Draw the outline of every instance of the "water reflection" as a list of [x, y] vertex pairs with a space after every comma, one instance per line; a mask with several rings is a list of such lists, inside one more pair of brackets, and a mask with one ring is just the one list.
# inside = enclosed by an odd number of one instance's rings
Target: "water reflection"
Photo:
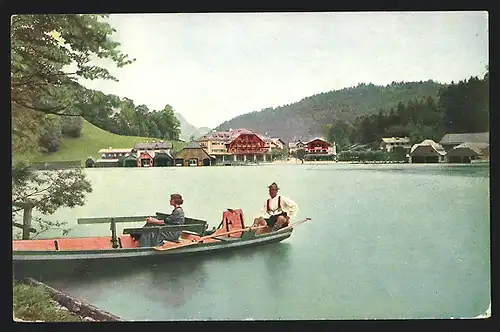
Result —
[[178, 307], [183, 305], [191, 299], [194, 298], [202, 287], [205, 280], [206, 272], [202, 264], [196, 260], [190, 260], [186, 261], [168, 263], [154, 266], [149, 270], [150, 282], [148, 286], [145, 290], [147, 297], [162, 304], [165, 307]]
[[287, 279], [290, 279], [289, 270], [290, 272], [290, 259], [291, 247], [290, 243], [284, 243], [273, 247], [261, 248], [262, 259], [264, 260], [266, 274], [264, 281], [268, 287], [270, 292], [271, 292], [275, 295], [280, 295], [285, 291], [284, 287]]
[[311, 165], [312, 167], [304, 169], [308, 171], [343, 171], [352, 171], [385, 172], [395, 172], [409, 174], [455, 175], [473, 177], [489, 177], [490, 173], [490, 163], [478, 163], [476, 164], [396, 164], [355, 164], [347, 166], [345, 165]]

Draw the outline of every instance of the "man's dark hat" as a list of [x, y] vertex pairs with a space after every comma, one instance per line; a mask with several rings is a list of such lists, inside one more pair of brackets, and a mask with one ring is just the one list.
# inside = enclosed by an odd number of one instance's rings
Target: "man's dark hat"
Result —
[[276, 186], [277, 189], [279, 190], [279, 189], [278, 185], [274, 182], [272, 184], [267, 187], [270, 188], [273, 186]]

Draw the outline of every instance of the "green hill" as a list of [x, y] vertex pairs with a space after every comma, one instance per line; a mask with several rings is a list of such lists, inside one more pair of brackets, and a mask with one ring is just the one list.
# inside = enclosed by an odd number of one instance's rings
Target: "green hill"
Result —
[[423, 82], [397, 82], [384, 86], [379, 86], [372, 84], [359, 84], [358, 86], [322, 93], [307, 97], [295, 103], [274, 108], [268, 108], [238, 116], [219, 125], [215, 130], [224, 130], [242, 128], [275, 137], [279, 137], [286, 142], [296, 139], [306, 140], [315, 136], [324, 135], [323, 129], [326, 124], [330, 124], [335, 120], [341, 120], [352, 123], [357, 116], [375, 114], [381, 109], [388, 110], [396, 105], [401, 101], [404, 105], [412, 98], [425, 98], [429, 96], [437, 98], [438, 90], [445, 86], [430, 80]]
[[[54, 153], [43, 153], [39, 152], [26, 156], [26, 159], [32, 162], [66, 161], [75, 160], [81, 160], [82, 162], [90, 156], [97, 158], [99, 157], [98, 151], [103, 148], [132, 148], [136, 142], [149, 142], [155, 138], [145, 137], [121, 136], [108, 132], [97, 127], [84, 119], [82, 132], [82, 136], [78, 138], [70, 138], [64, 137], [62, 138], [60, 150]], [[173, 150], [180, 150], [188, 143], [173, 141]]]

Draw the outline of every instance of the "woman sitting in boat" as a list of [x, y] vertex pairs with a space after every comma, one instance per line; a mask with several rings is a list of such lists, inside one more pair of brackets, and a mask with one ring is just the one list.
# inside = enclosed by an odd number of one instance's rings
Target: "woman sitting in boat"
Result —
[[[185, 215], [181, 206], [183, 203], [183, 197], [179, 194], [172, 194], [170, 197], [170, 205], [174, 207], [173, 211], [165, 220], [161, 220], [151, 217], [147, 217], [145, 227], [157, 226], [174, 225], [179, 226], [184, 224], [185, 220]], [[183, 230], [160, 230], [160, 232], [150, 232], [142, 234], [140, 240], [140, 247], [148, 247], [162, 245], [166, 241], [177, 242]]]

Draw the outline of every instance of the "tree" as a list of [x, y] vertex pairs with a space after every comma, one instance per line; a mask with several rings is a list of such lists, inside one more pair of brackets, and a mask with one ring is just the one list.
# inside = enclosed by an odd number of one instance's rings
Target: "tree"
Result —
[[[109, 15], [94, 15], [64, 14], [50, 15], [14, 15], [11, 21], [11, 89], [13, 134], [17, 140], [23, 140], [34, 144], [37, 140], [27, 138], [39, 135], [45, 123], [46, 118], [38, 116], [36, 126], [32, 125], [23, 127], [19, 122], [21, 118], [25, 120], [31, 118], [24, 113], [35, 111], [39, 113], [74, 116], [83, 115], [83, 110], [79, 109], [79, 100], [85, 96], [81, 93], [84, 89], [78, 82], [79, 78], [92, 79], [106, 79], [117, 80], [107, 70], [92, 64], [91, 60], [96, 57], [111, 59], [120, 67], [133, 62], [126, 55], [121, 53], [118, 49], [119, 44], [111, 40], [110, 36], [114, 31], [109, 24], [102, 20]], [[76, 69], [72, 72], [68, 72], [67, 67], [71, 65]]]
[[440, 91], [439, 107], [443, 110], [443, 124], [446, 128], [448, 132], [480, 132], [489, 131], [489, 81], [487, 75], [482, 79], [473, 76], [468, 80], [464, 80], [450, 86]]
[[304, 157], [306, 153], [306, 150], [302, 148], [298, 149], [297, 149], [295, 153], [296, 157], [302, 161], [304, 160]]
[[78, 116], [78, 117], [61, 116], [61, 132], [64, 136], [73, 138], [77, 138], [81, 136], [82, 135], [83, 123], [83, 118]]
[[328, 141], [335, 142], [338, 147], [340, 151], [350, 146], [350, 137], [353, 129], [351, 125], [350, 125], [344, 121], [340, 120], [336, 120], [330, 125], [326, 126], [327, 130], [328, 128], [327, 137]]
[[33, 171], [25, 164], [21, 164], [12, 170], [12, 203], [14, 217], [23, 210], [23, 239], [28, 240], [30, 236], [30, 231], [32, 224], [32, 213], [35, 208], [43, 214], [48, 215], [52, 214], [60, 207], [72, 207], [85, 205], [85, 194], [92, 192], [91, 183], [85, 178], [85, 174], [79, 169], [57, 171], [57, 172], [50, 171], [38, 172]]
[[179, 139], [180, 131], [180, 124], [179, 120], [175, 117], [174, 110], [172, 106], [167, 104], [164, 109], [158, 112], [154, 112], [153, 115], [162, 138], [166, 139], [177, 140]]
[[[93, 95], [78, 83], [79, 78], [117, 80], [107, 70], [93, 64], [91, 59], [97, 57], [111, 60], [119, 67], [132, 63], [130, 58], [118, 50], [119, 43], [113, 41], [110, 37], [115, 30], [104, 20], [109, 15], [56, 14], [58, 15], [14, 15], [11, 20], [11, 93], [13, 148], [19, 148], [18, 152], [13, 149], [12, 182], [12, 190], [13, 217], [22, 210], [24, 211], [23, 230], [23, 238], [29, 238], [32, 210], [36, 209], [45, 214], [53, 213], [57, 208], [64, 206], [72, 207], [83, 204], [85, 194], [91, 191], [91, 187], [81, 170], [62, 171], [49, 173], [34, 173], [23, 163], [16, 159], [16, 155], [37, 147], [37, 143], [52, 120], [48, 115], [84, 116], [86, 108], [82, 107]], [[72, 73], [65, 70], [70, 64], [76, 68]], [[23, 142], [31, 146], [22, 146]]]

